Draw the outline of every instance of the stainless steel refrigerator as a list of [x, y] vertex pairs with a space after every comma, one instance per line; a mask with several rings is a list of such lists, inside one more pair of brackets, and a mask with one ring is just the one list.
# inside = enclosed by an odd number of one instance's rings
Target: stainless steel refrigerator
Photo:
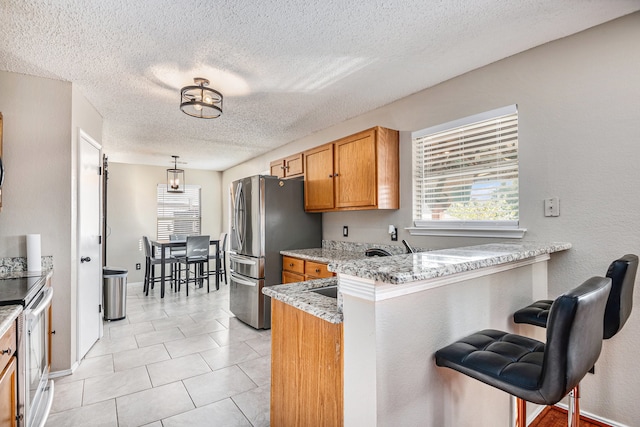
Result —
[[290, 249], [317, 248], [321, 247], [322, 235], [322, 220], [320, 214], [304, 212], [303, 183], [302, 179], [283, 180], [273, 176], [258, 175], [236, 181], [231, 184], [231, 203], [233, 208], [231, 226], [231, 240], [229, 256], [230, 276], [230, 310], [240, 320], [257, 329], [269, 329], [271, 321], [271, 309], [270, 298], [262, 294], [262, 287], [281, 284], [282, 258], [279, 251]]

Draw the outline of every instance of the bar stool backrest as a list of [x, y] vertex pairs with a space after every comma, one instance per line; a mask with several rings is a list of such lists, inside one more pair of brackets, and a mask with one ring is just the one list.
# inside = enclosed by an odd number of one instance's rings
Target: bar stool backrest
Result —
[[148, 258], [153, 258], [152, 249], [151, 244], [147, 236], [143, 236], [143, 241], [145, 253], [145, 256]]
[[604, 339], [608, 339], [614, 336], [624, 325], [629, 317], [632, 310], [633, 302], [633, 293], [638, 263], [638, 256], [633, 254], [627, 254], [612, 263], [609, 267], [606, 276], [612, 279], [613, 286], [609, 297], [607, 303], [604, 320]]
[[551, 309], [547, 326], [547, 338], [544, 354], [543, 369], [539, 392], [548, 401], [559, 401], [571, 390], [578, 385], [580, 381], [595, 364], [600, 354], [602, 345], [604, 312], [611, 287], [611, 278], [592, 277], [576, 288], [562, 295], [556, 299]]

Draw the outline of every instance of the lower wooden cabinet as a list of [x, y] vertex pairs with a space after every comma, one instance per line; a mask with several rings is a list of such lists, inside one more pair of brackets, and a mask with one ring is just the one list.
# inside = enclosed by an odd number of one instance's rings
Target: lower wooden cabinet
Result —
[[302, 426], [343, 426], [343, 331], [342, 324], [333, 324], [272, 298], [272, 317], [271, 330], [272, 342], [271, 401], [270, 426], [275, 427]]
[[333, 277], [335, 274], [327, 270], [327, 264], [315, 262], [288, 256], [283, 256], [282, 263], [283, 268], [282, 275], [282, 284], [299, 282], [309, 280]]
[[12, 326], [0, 339], [0, 427], [13, 427], [17, 426], [17, 381], [16, 358], [14, 355], [17, 343], [16, 336], [15, 321]]

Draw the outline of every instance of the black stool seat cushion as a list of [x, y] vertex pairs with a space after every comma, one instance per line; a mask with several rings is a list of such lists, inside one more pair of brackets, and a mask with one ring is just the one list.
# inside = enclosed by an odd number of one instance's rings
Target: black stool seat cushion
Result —
[[526, 307], [519, 310], [514, 313], [514, 322], [517, 323], [529, 324], [541, 327], [546, 327], [550, 310], [553, 302], [553, 300], [539, 300]]
[[437, 365], [449, 367], [509, 393], [533, 402], [543, 404], [548, 404], [538, 392], [544, 356], [545, 343], [522, 336], [491, 329], [487, 329], [473, 334], [437, 351], [435, 355]]

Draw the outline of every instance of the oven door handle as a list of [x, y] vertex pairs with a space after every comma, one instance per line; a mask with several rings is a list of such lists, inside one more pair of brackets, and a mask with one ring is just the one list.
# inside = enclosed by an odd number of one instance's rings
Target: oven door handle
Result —
[[37, 307], [31, 310], [25, 310], [25, 315], [29, 320], [34, 319], [41, 315], [44, 310], [51, 305], [52, 300], [53, 296], [53, 288], [48, 288], [45, 292], [43, 300], [39, 303]]

